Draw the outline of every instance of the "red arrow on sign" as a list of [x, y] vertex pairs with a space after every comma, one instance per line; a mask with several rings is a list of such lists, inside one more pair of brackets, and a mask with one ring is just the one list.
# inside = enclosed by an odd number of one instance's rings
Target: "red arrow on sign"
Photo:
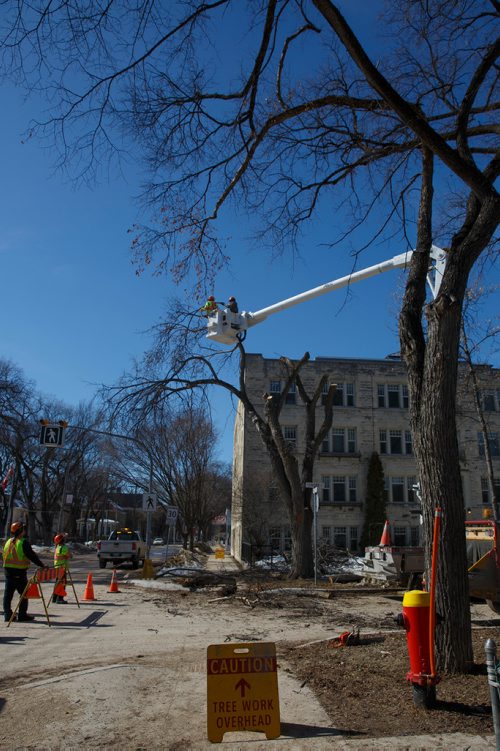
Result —
[[235, 689], [240, 689], [241, 693], [241, 697], [244, 698], [246, 690], [251, 688], [251, 686], [246, 680], [242, 678], [235, 686]]

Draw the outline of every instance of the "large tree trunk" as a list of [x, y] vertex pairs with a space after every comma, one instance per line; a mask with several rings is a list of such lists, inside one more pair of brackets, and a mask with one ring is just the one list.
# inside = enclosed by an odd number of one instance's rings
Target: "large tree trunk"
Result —
[[412, 415], [412, 428], [422, 496], [426, 500], [423, 510], [427, 581], [431, 566], [434, 514], [436, 506], [442, 509], [441, 525], [437, 549], [438, 563], [436, 610], [446, 621], [445, 627], [439, 625], [436, 632], [436, 648], [439, 668], [450, 672], [465, 672], [473, 659], [468, 588], [464, 506], [461, 481], [456, 423], [456, 408], [457, 357], [461, 311], [459, 305], [452, 305], [443, 310], [433, 309], [430, 316], [424, 368], [421, 384], [423, 396]]
[[[438, 666], [448, 672], [466, 672], [472, 659], [472, 650], [465, 535], [465, 516], [461, 482], [456, 425], [456, 391], [462, 307], [470, 271], [474, 263], [489, 242], [497, 224], [498, 202], [495, 194], [480, 203], [472, 193], [469, 198], [466, 216], [461, 228], [453, 238], [439, 292], [434, 302], [426, 305], [426, 280], [432, 236], [433, 159], [430, 150], [424, 147], [416, 250], [412, 257], [400, 318], [401, 350], [407, 366], [411, 401], [410, 409], [411, 423], [423, 508], [427, 579], [431, 563], [434, 514], [437, 505], [442, 509], [441, 528], [438, 545], [439, 564], [437, 568], [437, 610], [446, 620], [437, 631], [436, 639]], [[427, 333], [425, 333], [422, 318], [425, 310], [427, 317]]]
[[[313, 516], [310, 508], [303, 508], [294, 514], [294, 520], [291, 528], [292, 546], [292, 565], [290, 573], [290, 579], [305, 578], [311, 578], [314, 574], [314, 569], [312, 545], [312, 524]], [[301, 494], [301, 502], [303, 503]]]

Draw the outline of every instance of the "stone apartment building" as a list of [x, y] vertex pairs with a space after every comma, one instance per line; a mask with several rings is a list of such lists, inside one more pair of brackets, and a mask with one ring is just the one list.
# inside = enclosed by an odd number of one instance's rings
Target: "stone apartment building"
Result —
[[[324, 373], [329, 374], [329, 382], [337, 384], [332, 426], [315, 462], [313, 479], [319, 486], [320, 505], [317, 516], [317, 536], [338, 546], [359, 552], [359, 542], [363, 527], [368, 464], [373, 451], [379, 454], [384, 470], [388, 518], [391, 524], [392, 542], [397, 545], [418, 545], [420, 541], [420, 521], [415, 486], [418, 481], [413, 453], [409, 417], [409, 396], [405, 366], [398, 356], [378, 360], [319, 357], [306, 363], [301, 370], [301, 379], [310, 394]], [[245, 547], [256, 538], [285, 551], [290, 545], [290, 534], [285, 509], [278, 496], [265, 447], [240, 402], [237, 412], [234, 431], [232, 521], [232, 552], [238, 560], [246, 559]], [[485, 438], [481, 430], [465, 364], [461, 363], [457, 425], [465, 506], [471, 519], [480, 518], [490, 502], [485, 459]], [[497, 488], [500, 497], [500, 371], [488, 365], [476, 366], [480, 390], [480, 400], [487, 423]], [[286, 376], [280, 359], [267, 359], [259, 354], [247, 354], [246, 384], [251, 399], [261, 413], [262, 393], [281, 393]], [[280, 419], [286, 439], [294, 446], [299, 458], [304, 448], [305, 408], [293, 387], [287, 395]], [[321, 407], [318, 405], [317, 426], [321, 419]]]

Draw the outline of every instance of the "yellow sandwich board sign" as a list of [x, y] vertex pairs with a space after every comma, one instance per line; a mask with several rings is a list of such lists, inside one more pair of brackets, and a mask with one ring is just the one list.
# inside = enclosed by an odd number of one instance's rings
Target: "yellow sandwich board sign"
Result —
[[207, 652], [207, 717], [208, 739], [213, 742], [221, 742], [225, 732], [245, 731], [264, 732], [268, 740], [280, 737], [280, 718], [275, 643], [244, 643], [239, 644], [209, 645]]
[[218, 559], [224, 559], [225, 557], [225, 550], [222, 548], [219, 547], [215, 548], [215, 558]]

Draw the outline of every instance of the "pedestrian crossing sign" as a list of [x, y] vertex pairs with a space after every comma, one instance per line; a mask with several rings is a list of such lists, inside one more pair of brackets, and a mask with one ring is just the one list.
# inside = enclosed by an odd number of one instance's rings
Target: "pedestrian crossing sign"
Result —
[[65, 426], [56, 423], [56, 424], [47, 423], [42, 425], [40, 435], [39, 444], [42, 446], [55, 448], [56, 447], [63, 447], [64, 443]]

